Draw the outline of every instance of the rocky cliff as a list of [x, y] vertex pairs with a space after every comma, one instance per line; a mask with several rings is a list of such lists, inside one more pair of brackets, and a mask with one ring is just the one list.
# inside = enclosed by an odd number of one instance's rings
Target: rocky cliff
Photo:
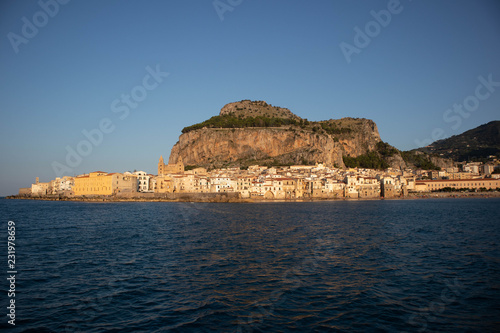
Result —
[[193, 131], [181, 135], [177, 144], [172, 148], [169, 163], [175, 163], [181, 155], [184, 165], [194, 165], [212, 168], [219, 168], [229, 166], [246, 166], [254, 164], [274, 164], [278, 165], [305, 164], [317, 162], [323, 162], [330, 165], [343, 165], [342, 158], [342, 146], [339, 142], [335, 142], [331, 137], [305, 132], [291, 130], [287, 128], [261, 128], [209, 129], [205, 128]]
[[[171, 151], [169, 163], [176, 163], [181, 156], [184, 164], [215, 168], [234, 166], [246, 166], [254, 164], [269, 165], [284, 165], [324, 163], [329, 166], [344, 167], [343, 156], [355, 157], [377, 150], [377, 144], [381, 141], [376, 124], [370, 119], [345, 118], [318, 122], [310, 122], [295, 115], [287, 109], [274, 107], [262, 102], [243, 101], [224, 105], [219, 115], [199, 126], [185, 130]], [[400, 159], [395, 159], [399, 168], [404, 162]], [[291, 119], [292, 123], [281, 121], [282, 118]], [[242, 118], [246, 127], [241, 128]]]

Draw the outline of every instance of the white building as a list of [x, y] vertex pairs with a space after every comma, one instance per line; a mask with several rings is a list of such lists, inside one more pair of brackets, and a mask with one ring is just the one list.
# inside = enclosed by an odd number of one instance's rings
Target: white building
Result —
[[31, 194], [34, 195], [43, 195], [50, 194], [49, 191], [49, 187], [50, 183], [48, 182], [43, 183], [39, 182], [39, 177], [36, 177], [36, 181], [35, 183], [31, 185]]
[[210, 192], [234, 192], [237, 186], [237, 181], [226, 175], [218, 175], [218, 176], [210, 178]]
[[67, 176], [62, 177], [62, 178], [58, 177], [50, 182], [49, 189], [50, 194], [60, 194], [62, 193], [71, 191], [73, 186], [74, 186], [74, 179], [75, 178]]
[[146, 173], [147, 172], [141, 171], [135, 171], [133, 174], [137, 176], [138, 184], [138, 192], [151, 192], [153, 189], [150, 190], [150, 186], [149, 185], [151, 176]]

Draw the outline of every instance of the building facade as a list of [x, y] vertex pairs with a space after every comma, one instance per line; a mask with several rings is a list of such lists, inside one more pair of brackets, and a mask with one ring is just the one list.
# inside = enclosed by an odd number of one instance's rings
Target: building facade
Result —
[[180, 174], [184, 172], [184, 165], [181, 157], [179, 157], [179, 161], [175, 164], [165, 164], [162, 155], [159, 160], [158, 167], [158, 176], [170, 174]]
[[145, 172], [143, 171], [135, 171], [133, 174], [137, 176], [138, 188], [137, 190], [140, 192], [151, 192], [150, 189], [150, 178], [152, 177]]
[[423, 191], [433, 191], [443, 189], [443, 188], [462, 189], [464, 188], [477, 190], [482, 189], [500, 189], [500, 179], [483, 178], [485, 179], [465, 179], [457, 180], [459, 179], [451, 180], [422, 180], [415, 182], [418, 186], [418, 190]]
[[111, 195], [123, 192], [128, 193], [133, 192], [137, 192], [137, 176], [132, 174], [110, 173], [99, 171], [74, 178], [74, 184], [73, 191], [75, 196], [90, 195]]

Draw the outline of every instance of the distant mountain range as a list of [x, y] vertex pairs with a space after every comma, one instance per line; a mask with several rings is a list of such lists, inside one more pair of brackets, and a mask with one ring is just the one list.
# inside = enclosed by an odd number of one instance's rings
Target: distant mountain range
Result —
[[500, 159], [500, 121], [492, 121], [458, 135], [455, 135], [449, 138], [437, 141], [426, 147], [422, 147], [415, 150], [445, 158], [450, 158], [457, 162], [468, 161], [484, 161], [488, 160], [490, 156], [495, 156]]

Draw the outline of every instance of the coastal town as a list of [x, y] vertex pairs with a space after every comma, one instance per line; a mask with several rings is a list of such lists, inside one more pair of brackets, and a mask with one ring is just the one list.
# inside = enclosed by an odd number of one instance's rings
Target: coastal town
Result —
[[195, 199], [197, 194], [226, 194], [238, 199], [272, 200], [384, 198], [406, 197], [411, 195], [433, 192], [479, 192], [500, 190], [500, 165], [498, 161], [485, 164], [477, 162], [460, 164], [460, 167], [454, 167], [443, 170], [430, 170], [412, 169], [398, 170], [390, 168], [383, 170], [356, 168], [332, 168], [319, 163], [312, 165], [295, 165], [279, 167], [271, 167], [255, 165], [247, 168], [226, 168], [210, 170], [201, 167], [185, 166], [180, 158], [176, 164], [164, 164], [163, 156], [159, 158], [157, 175], [149, 174], [143, 171], [116, 173], [97, 171], [72, 177], [66, 176], [54, 179], [48, 182], [40, 182], [38, 177], [30, 187], [20, 188], [18, 198], [77, 199], [110, 197], [134, 199], [176, 198], [176, 194], [192, 194]]

